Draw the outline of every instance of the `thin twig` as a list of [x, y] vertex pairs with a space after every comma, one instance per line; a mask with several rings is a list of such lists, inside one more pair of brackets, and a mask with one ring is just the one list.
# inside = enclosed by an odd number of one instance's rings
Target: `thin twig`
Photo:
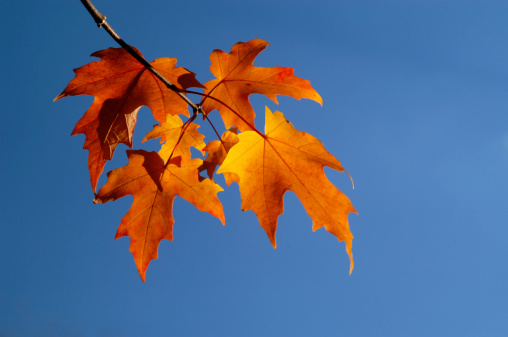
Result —
[[[184, 90], [184, 92], [198, 95], [202, 96], [202, 100], [200, 104], [201, 107], [206, 98], [209, 98], [216, 101], [224, 106], [228, 109], [240, 119], [255, 132], [259, 134], [263, 139], [267, 136], [265, 134], [258, 130], [255, 126], [250, 124], [250, 122], [246, 120], [243, 116], [232, 108], [227, 104], [221, 100], [207, 94], [202, 93], [189, 90]], [[209, 113], [203, 113], [203, 119], [208, 119], [208, 117], [207, 117]], [[211, 124], [211, 120], [208, 120], [210, 123]]]
[[194, 116], [198, 113], [203, 113], [201, 107], [192, 102], [188, 97], [183, 94], [179, 88], [164, 77], [155, 69], [140, 55], [118, 35], [106, 21], [106, 17], [97, 10], [91, 2], [90, 0], [80, 0], [89, 12], [99, 28], [104, 28], [111, 37], [123, 48], [156, 77], [164, 83], [166, 87], [173, 91], [181, 97], [193, 110]]
[[220, 136], [218, 132], [211, 121], [208, 117], [208, 115], [204, 115], [204, 117], [209, 123], [215, 133], [219, 139], [221, 143], [221, 144], [224, 148], [225, 150], [225, 146], [221, 136]]

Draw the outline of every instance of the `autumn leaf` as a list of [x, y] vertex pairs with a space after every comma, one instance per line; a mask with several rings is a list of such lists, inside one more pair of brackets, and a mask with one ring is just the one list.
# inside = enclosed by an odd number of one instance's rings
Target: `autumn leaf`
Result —
[[184, 124], [178, 116], [166, 115], [166, 121], [160, 125], [155, 125], [153, 129], [149, 132], [146, 135], [142, 142], [144, 142], [150, 139], [161, 138], [160, 141], [163, 144], [159, 153], [160, 157], [167, 159], [171, 157], [182, 156], [191, 156], [190, 148], [194, 147], [203, 153], [205, 145], [204, 140], [204, 135], [198, 132], [199, 125], [192, 123]]
[[[85, 95], [91, 95], [95, 97], [94, 101], [89, 109], [78, 122], [73, 130], [72, 135], [84, 133], [86, 137], [84, 148], [89, 151], [88, 164], [92, 188], [95, 193], [99, 177], [107, 160], [111, 160], [118, 144], [123, 143], [132, 148], [132, 137], [136, 123], [139, 108], [144, 105], [150, 108], [155, 119], [160, 123], [164, 123], [166, 114], [174, 115], [181, 114], [189, 116], [187, 104], [176, 93], [169, 89], [132, 56], [122, 48], [111, 48], [91, 54], [102, 59], [91, 63], [74, 70], [76, 75], [64, 90], [55, 100], [68, 96]], [[195, 79], [195, 75], [184, 68], [174, 66], [177, 60], [173, 58], [161, 58], [149, 63], [165, 77], [181, 89], [203, 86]]]
[[[304, 79], [294, 76], [292, 68], [282, 67], [265, 68], [252, 66], [256, 56], [268, 46], [268, 42], [260, 39], [254, 39], [247, 43], [239, 42], [234, 45], [229, 54], [217, 49], [211, 55], [211, 63], [210, 70], [216, 78], [205, 83], [206, 90], [202, 103], [205, 113], [209, 113], [215, 109], [219, 110], [227, 129], [235, 125], [242, 131], [253, 130], [255, 113], [249, 102], [249, 96], [254, 93], [263, 94], [278, 104], [276, 95], [286, 95], [297, 99], [308, 98], [322, 104], [322, 100], [318, 93], [311, 87], [310, 82]], [[213, 97], [208, 99], [206, 95]]]
[[337, 237], [339, 241], [345, 241], [346, 249], [351, 261], [350, 272], [353, 268], [352, 245], [353, 236], [350, 231], [348, 223], [348, 214], [356, 211], [347, 197], [334, 186], [326, 177], [323, 170], [325, 165], [339, 171], [345, 171], [339, 161], [325, 149], [321, 142], [311, 135], [297, 130], [285, 118], [281, 112], [272, 113], [266, 107], [266, 135], [253, 131], [247, 131], [240, 134], [238, 143], [232, 147], [217, 173], [229, 173], [225, 180], [229, 186], [233, 181], [239, 183], [242, 202], [242, 210], [250, 210], [254, 211], [272, 243], [276, 247], [275, 235], [278, 217], [283, 211], [283, 197], [286, 191], [291, 190], [297, 195], [313, 222], [313, 230], [323, 227]]
[[126, 166], [116, 169], [108, 173], [108, 182], [98, 191], [93, 203], [103, 203], [129, 195], [133, 195], [134, 199], [132, 205], [127, 214], [123, 217], [115, 238], [126, 236], [131, 237], [130, 251], [133, 255], [139, 274], [144, 282], [147, 268], [152, 259], [156, 259], [159, 244], [162, 239], [173, 240], [172, 230], [174, 222], [172, 211], [174, 198], [178, 195], [191, 203], [200, 210], [207, 212], [225, 222], [222, 205], [216, 195], [222, 188], [209, 179], [205, 179], [199, 176], [197, 168], [202, 164], [202, 160], [185, 157], [172, 158], [166, 166], [163, 160], [156, 152], [136, 151], [129, 150], [127, 153], [129, 161]]
[[199, 172], [206, 170], [209, 177], [213, 180], [213, 175], [217, 166], [221, 165], [225, 159], [227, 154], [232, 147], [238, 142], [237, 129], [233, 128], [224, 132], [220, 140], [215, 140], [208, 143], [203, 150], [209, 153], [207, 157], [199, 168]]

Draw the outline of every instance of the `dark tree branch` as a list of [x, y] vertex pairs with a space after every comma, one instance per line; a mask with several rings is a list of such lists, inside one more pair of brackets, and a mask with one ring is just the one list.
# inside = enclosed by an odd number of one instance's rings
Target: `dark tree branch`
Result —
[[141, 56], [117, 34], [106, 21], [106, 17], [97, 10], [91, 2], [90, 0], [81, 0], [82, 3], [91, 15], [99, 28], [104, 28], [111, 37], [123, 48], [156, 77], [164, 83], [166, 87], [173, 91], [181, 97], [193, 110], [194, 116], [198, 113], [203, 113], [201, 107], [192, 102], [189, 98], [182, 93], [180, 89], [164, 77], [155, 69]]

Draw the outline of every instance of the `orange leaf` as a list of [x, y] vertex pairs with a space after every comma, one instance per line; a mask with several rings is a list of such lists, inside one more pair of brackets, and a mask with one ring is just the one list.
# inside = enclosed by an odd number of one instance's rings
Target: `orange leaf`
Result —
[[126, 236], [131, 237], [130, 250], [133, 255], [139, 274], [144, 282], [147, 268], [152, 259], [156, 259], [159, 244], [162, 239], [173, 240], [172, 229], [174, 222], [172, 211], [174, 197], [178, 195], [191, 203], [201, 211], [205, 211], [220, 219], [223, 225], [225, 221], [222, 206], [216, 194], [223, 189], [210, 180], [201, 178], [197, 170], [203, 160], [178, 157], [173, 158], [166, 167], [163, 161], [157, 153], [140, 150], [136, 151], [129, 150], [127, 153], [129, 161], [126, 166], [116, 169], [108, 173], [108, 181], [100, 190], [94, 199], [94, 203], [104, 203], [108, 201], [115, 200], [127, 195], [133, 195], [134, 199], [131, 207], [127, 214], [123, 217], [115, 238]]
[[[106, 161], [111, 159], [118, 144], [123, 143], [132, 148], [132, 138], [139, 108], [144, 105], [150, 108], [155, 119], [160, 123], [164, 122], [166, 114], [174, 115], [179, 114], [189, 115], [187, 105], [180, 97], [156, 78], [140, 63], [122, 48], [111, 48], [91, 54], [102, 59], [91, 63], [74, 70], [77, 75], [55, 100], [68, 96], [83, 95], [95, 95], [94, 101], [89, 109], [75, 126], [72, 135], [83, 133], [86, 137], [84, 148], [89, 150], [88, 164], [93, 191], [95, 192], [98, 180], [104, 168]], [[175, 67], [176, 59], [172, 58], [160, 58], [150, 64], [170, 81], [180, 88], [185, 89], [191, 87], [202, 87], [191, 72], [181, 67]]]
[[211, 55], [211, 63], [210, 70], [216, 78], [205, 83], [205, 95], [211, 96], [216, 99], [203, 97], [203, 110], [208, 113], [215, 109], [219, 110], [226, 127], [236, 126], [242, 131], [251, 130], [254, 125], [255, 114], [248, 100], [249, 96], [254, 93], [263, 94], [278, 104], [276, 95], [286, 95], [297, 99], [308, 98], [322, 104], [322, 100], [318, 93], [311, 87], [310, 82], [304, 79], [294, 76], [292, 68], [280, 67], [266, 68], [253, 66], [253, 62], [257, 55], [266, 48], [269, 42], [259, 39], [254, 39], [247, 43], [242, 42], [236, 43], [228, 54], [220, 50], [215, 50]]
[[194, 147], [203, 153], [205, 145], [203, 141], [204, 135], [198, 132], [199, 125], [192, 123], [184, 125], [181, 119], [177, 116], [166, 115], [166, 121], [160, 125], [155, 125], [153, 129], [149, 132], [146, 135], [142, 142], [144, 142], [150, 139], [161, 138], [160, 142], [164, 143], [159, 151], [159, 155], [166, 160], [172, 155], [172, 158], [179, 156], [186, 156], [190, 157], [190, 148]]
[[234, 181], [239, 184], [242, 201], [242, 210], [251, 210], [255, 212], [274, 247], [276, 247], [275, 236], [278, 216], [283, 213], [283, 194], [290, 189], [297, 195], [313, 222], [313, 231], [324, 226], [327, 231], [335, 235], [339, 241], [345, 241], [347, 251], [351, 261], [350, 272], [353, 268], [352, 245], [353, 236], [350, 231], [347, 217], [350, 212], [356, 212], [349, 199], [332, 184], [328, 180], [323, 170], [325, 165], [339, 171], [344, 170], [339, 161], [325, 149], [321, 142], [309, 134], [296, 130], [279, 111], [272, 114], [266, 107], [266, 136], [250, 130], [239, 134], [239, 142], [229, 152], [218, 173], [230, 173], [226, 179], [228, 186]]
[[209, 153], [207, 157], [199, 168], [199, 172], [206, 170], [209, 177], [213, 180], [213, 175], [217, 166], [221, 165], [225, 159], [227, 154], [231, 148], [238, 142], [237, 129], [233, 128], [224, 132], [220, 140], [211, 141], [207, 144], [203, 150]]

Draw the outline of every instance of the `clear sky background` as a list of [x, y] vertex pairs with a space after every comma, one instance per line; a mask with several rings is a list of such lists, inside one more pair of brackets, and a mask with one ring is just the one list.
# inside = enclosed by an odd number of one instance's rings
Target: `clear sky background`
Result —
[[[312, 222], [294, 194], [288, 192], [277, 232], [278, 249], [273, 249], [253, 212], [240, 212], [239, 187], [235, 184], [218, 194], [225, 207], [226, 226], [179, 198], [175, 204], [174, 242], [162, 241], [158, 260], [151, 262], [145, 284], [139, 278], [126, 238], [114, 240], [116, 229], [131, 203], [131, 196], [105, 205], [93, 205], [83, 135], [71, 137], [70, 132], [94, 99], [88, 95], [51, 102], [75, 75], [71, 70], [92, 61], [91, 52], [117, 46], [105, 31], [99, 29], [79, 1], [1, 1], [0, 6], [0, 93], [2, 100], [0, 118], [0, 336], [469, 336], [508, 336], [508, 178], [508, 5], [507, 1], [341, 1], [225, 1], [95, 0], [95, 4], [125, 41], [137, 47], [148, 60], [174, 56], [203, 83], [210, 79], [209, 54], [216, 48], [228, 51], [235, 42], [263, 38], [272, 44], [256, 59], [256, 66], [293, 66], [296, 75], [308, 79], [325, 100], [323, 106], [311, 101], [281, 97], [279, 106], [259, 95], [251, 100], [258, 114], [257, 125], [263, 125], [264, 106], [282, 111], [297, 129], [316, 135], [354, 177], [354, 191], [346, 174], [325, 170], [330, 180], [350, 198], [360, 215], [350, 214], [355, 268], [351, 276], [345, 246], [323, 229], [312, 233]], [[146, 108], [141, 109], [133, 148], [146, 148], [139, 142], [155, 122]], [[121, 145], [104, 171], [126, 164], [125, 146]], [[205, 124], [200, 129], [210, 141], [216, 138]]]

